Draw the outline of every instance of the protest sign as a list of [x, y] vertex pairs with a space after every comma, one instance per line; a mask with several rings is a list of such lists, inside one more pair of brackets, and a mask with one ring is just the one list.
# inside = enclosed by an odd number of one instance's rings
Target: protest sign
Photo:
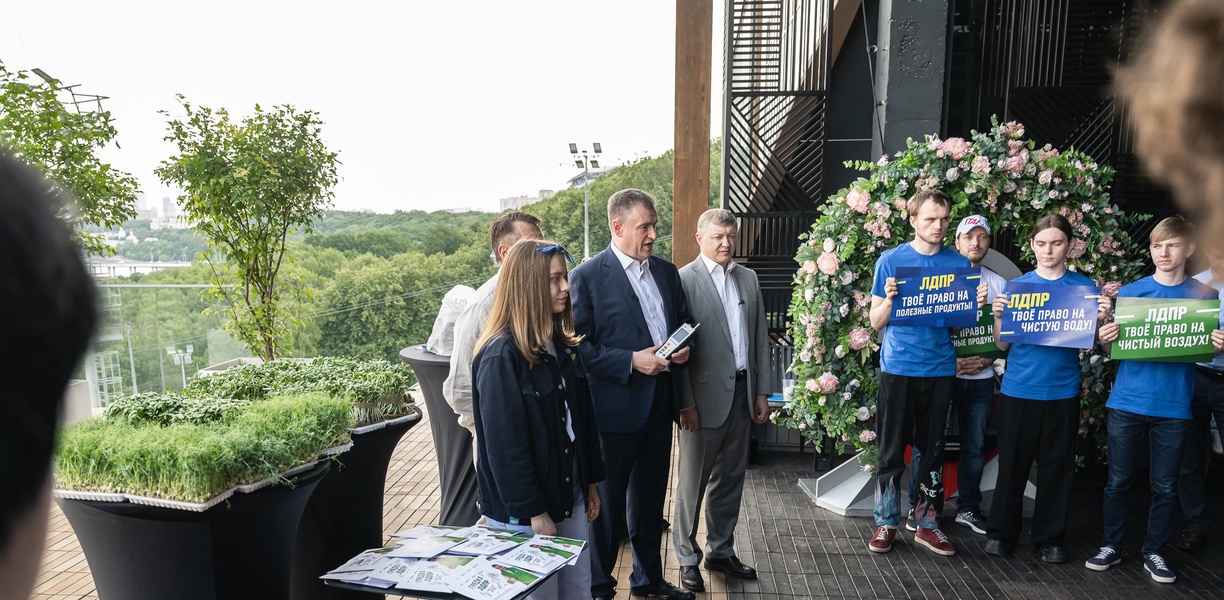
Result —
[[961, 329], [951, 338], [958, 357], [974, 357], [1001, 358], [1006, 354], [996, 346], [993, 334], [994, 317], [990, 307], [986, 306], [978, 310], [978, 320], [974, 326]]
[[1008, 304], [1003, 311], [999, 331], [1000, 342], [1087, 349], [1093, 346], [1096, 334], [1099, 288], [1095, 286], [1073, 286], [1050, 284], [1013, 282], [1007, 283]]
[[901, 326], [944, 327], [972, 327], [977, 319], [977, 288], [981, 280], [980, 268], [972, 267], [955, 268], [939, 267], [897, 267], [895, 274], [898, 292], [892, 303], [893, 311], [888, 325]]
[[1119, 337], [1111, 346], [1111, 358], [1119, 360], [1135, 360], [1169, 362], [1210, 362], [1214, 354], [1211, 332], [1218, 328], [1220, 300], [1163, 299], [1118, 297], [1115, 312], [1115, 321], [1119, 326]]

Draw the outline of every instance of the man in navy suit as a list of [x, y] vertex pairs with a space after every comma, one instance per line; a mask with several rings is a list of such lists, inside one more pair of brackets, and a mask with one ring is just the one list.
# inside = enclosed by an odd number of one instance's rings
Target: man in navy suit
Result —
[[612, 245], [570, 273], [576, 331], [585, 337], [579, 350], [586, 367], [608, 476], [598, 489], [605, 507], [591, 527], [592, 598], [613, 598], [617, 582], [612, 576], [620, 544], [618, 520], [626, 519], [634, 563], [630, 583], [633, 596], [654, 596], [672, 600], [692, 600], [694, 595], [663, 580], [660, 546], [674, 422], [678, 417], [676, 392], [671, 374], [689, 359], [688, 347], [664, 360], [653, 353], [681, 323], [692, 321], [677, 268], [666, 260], [652, 256], [658, 218], [654, 198], [642, 190], [626, 189], [613, 194], [607, 203]]

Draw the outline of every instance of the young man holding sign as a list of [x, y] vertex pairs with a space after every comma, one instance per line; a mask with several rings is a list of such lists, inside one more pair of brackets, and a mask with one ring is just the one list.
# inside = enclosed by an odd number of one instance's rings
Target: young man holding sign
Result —
[[[1163, 549], [1170, 536], [1177, 497], [1177, 481], [1186, 433], [1192, 418], [1191, 399], [1194, 388], [1194, 362], [1155, 362], [1185, 356], [1183, 347], [1197, 339], [1208, 340], [1208, 355], [1224, 347], [1224, 332], [1218, 329], [1218, 305], [1209, 310], [1210, 330], [1201, 321], [1171, 324], [1171, 316], [1195, 311], [1174, 302], [1139, 315], [1123, 300], [1127, 298], [1206, 300], [1218, 301], [1217, 291], [1187, 276], [1184, 263], [1194, 250], [1192, 226], [1180, 217], [1169, 217], [1157, 224], [1150, 234], [1150, 252], [1157, 271], [1152, 275], [1121, 288], [1115, 322], [1102, 326], [1098, 336], [1117, 353], [1121, 348], [1143, 346], [1145, 358], [1121, 361], [1108, 402], [1107, 436], [1109, 453], [1109, 477], [1103, 496], [1104, 541], [1098, 554], [1085, 562], [1086, 568], [1103, 572], [1122, 559], [1122, 543], [1127, 525], [1128, 495], [1139, 467], [1140, 445], [1146, 432], [1149, 438], [1151, 497], [1146, 537], [1142, 547], [1145, 571], [1158, 583], [1173, 583], [1177, 577], [1164, 560]], [[1195, 335], [1199, 329], [1210, 335]]]
[[[944, 437], [956, 366], [956, 355], [949, 327], [896, 324], [886, 330], [881, 350], [881, 368], [877, 412], [877, 426], [879, 450], [874, 516], [878, 527], [869, 544], [871, 552], [883, 553], [891, 550], [901, 516], [899, 502], [900, 480], [905, 468], [904, 449], [910, 443], [921, 452], [919, 495], [915, 541], [940, 555], [953, 556], [956, 550], [939, 528], [938, 518], [942, 511], [944, 496], [942, 473]], [[876, 263], [870, 317], [871, 325], [878, 331], [888, 325], [894, 312], [894, 300], [899, 294], [897, 268], [920, 267], [951, 273], [956, 269], [970, 267], [969, 260], [941, 244], [948, 229], [951, 201], [939, 191], [922, 191], [908, 202], [909, 223], [915, 230], [915, 239], [884, 253]], [[923, 287], [927, 287], [925, 279], [944, 281], [949, 275], [924, 276]], [[977, 304], [984, 303], [985, 288], [979, 285]]]
[[[957, 348], [956, 373], [952, 395], [957, 417], [960, 445], [957, 476], [957, 513], [955, 522], [985, 535], [987, 522], [980, 508], [982, 497], [980, 487], [984, 463], [983, 452], [987, 422], [993, 409], [995, 386], [993, 365], [995, 356], [1000, 354], [992, 339], [993, 317], [989, 310], [978, 309], [979, 321], [974, 327], [963, 329], [953, 337], [953, 344]], [[956, 230], [955, 243], [957, 251], [969, 260], [972, 266], [980, 269], [981, 282], [987, 285], [986, 303], [990, 303], [1004, 288], [1007, 280], [981, 264], [989, 249], [991, 232], [988, 220], [980, 215], [972, 215], [961, 220]], [[914, 532], [917, 527], [916, 512], [918, 475], [921, 462], [921, 451], [914, 448], [911, 458], [910, 499], [911, 509], [906, 528]], [[989, 344], [988, 351], [983, 352], [977, 343], [979, 339]]]
[[[1008, 283], [1004, 293], [997, 295], [993, 303], [994, 335], [998, 348], [1010, 351], [1002, 383], [998, 419], [999, 473], [988, 519], [986, 553], [1002, 556], [1014, 551], [1021, 529], [1024, 492], [1032, 464], [1037, 462], [1037, 494], [1030, 537], [1044, 562], [1065, 563], [1069, 559], [1064, 540], [1074, 472], [1075, 442], [1078, 430], [1080, 383], [1079, 348], [1091, 347], [1098, 325], [1109, 313], [1110, 303], [1087, 277], [1067, 270], [1066, 258], [1073, 241], [1072, 228], [1067, 218], [1056, 214], [1043, 217], [1036, 222], [1030, 242], [1038, 268]], [[1087, 346], [1069, 346], [1062, 341], [1064, 332], [1084, 330], [1087, 323]], [[1087, 297], [1097, 309], [1095, 317], [1082, 301]], [[1060, 286], [1077, 286], [1063, 292]], [[1008, 338], [1025, 340], [1013, 344]], [[1022, 325], [1012, 326], [1017, 319]]]

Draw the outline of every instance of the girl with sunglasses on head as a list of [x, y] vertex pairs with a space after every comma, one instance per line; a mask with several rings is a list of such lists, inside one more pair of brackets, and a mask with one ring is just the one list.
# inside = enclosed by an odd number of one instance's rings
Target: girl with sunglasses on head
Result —
[[[591, 399], [577, 347], [581, 339], [574, 332], [567, 261], [574, 262], [565, 249], [552, 242], [522, 239], [511, 248], [503, 263], [493, 305], [486, 327], [477, 343], [473, 365], [473, 408], [477, 432], [479, 507], [490, 527], [583, 540], [588, 539], [588, 523], [598, 516], [601, 504], [595, 485], [605, 477]], [[576, 564], [567, 567], [532, 593], [531, 598], [573, 598], [590, 594], [590, 555], [585, 550]]]

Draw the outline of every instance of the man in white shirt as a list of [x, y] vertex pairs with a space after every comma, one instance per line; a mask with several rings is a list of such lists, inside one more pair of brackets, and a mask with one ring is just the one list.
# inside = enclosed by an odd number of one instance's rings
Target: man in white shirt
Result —
[[[457, 489], [444, 485], [444, 491], [453, 499], [477, 497], [475, 468], [476, 456], [476, 433], [473, 413], [471, 372], [475, 345], [484, 329], [491, 310], [499, 272], [480, 286], [456, 321], [454, 328], [454, 346], [450, 361], [450, 372], [443, 384], [443, 396], [458, 417], [458, 423], [472, 434], [471, 466], [451, 465], [443, 469], [468, 469], [467, 475], [451, 479]], [[494, 259], [499, 266], [511, 247], [520, 239], [543, 239], [538, 218], [528, 213], [515, 210], [498, 218], [491, 225], [490, 241]], [[454, 515], [457, 520], [474, 524], [481, 517], [475, 505], [463, 508], [463, 513]], [[445, 497], [442, 507], [452, 506]], [[449, 415], [437, 415], [436, 418], [449, 418]]]
[[679, 449], [673, 543], [681, 570], [681, 585], [694, 592], [706, 591], [698, 565], [703, 555], [696, 538], [703, 497], [706, 504], [705, 569], [741, 579], [756, 579], [756, 571], [736, 557], [733, 534], [738, 521], [753, 422], [762, 424], [768, 416], [769, 372], [769, 339], [757, 274], [733, 261], [738, 226], [734, 214], [724, 209], [710, 209], [698, 218], [696, 238], [702, 253], [679, 272], [692, 315], [703, 326], [695, 334], [699, 349], [678, 377], [680, 418]]

